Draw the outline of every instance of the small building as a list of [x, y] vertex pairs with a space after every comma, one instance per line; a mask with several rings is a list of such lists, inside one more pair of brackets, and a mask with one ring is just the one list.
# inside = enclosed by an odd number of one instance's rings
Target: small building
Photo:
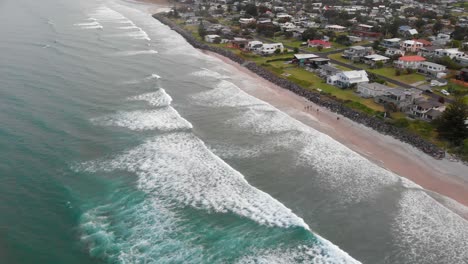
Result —
[[466, 56], [464, 52], [458, 50], [458, 48], [451, 48], [447, 49], [436, 49], [434, 55], [434, 56], [439, 57], [444, 57], [446, 56], [452, 58], [450, 59], [455, 59]]
[[377, 62], [381, 62], [385, 64], [386, 63], [390, 60], [390, 58], [380, 55], [376, 54], [373, 54], [369, 55], [362, 57], [362, 61], [367, 64], [374, 66]]
[[254, 18], [241, 18], [240, 17], [239, 22], [241, 25], [242, 26], [243, 26], [256, 23], [256, 19]]
[[465, 68], [461, 69], [458, 73], [456, 77], [456, 79], [464, 82], [468, 82], [468, 68]]
[[390, 39], [383, 39], [381, 43], [382, 46], [386, 48], [399, 48], [400, 46], [401, 39], [399, 38], [392, 38]]
[[388, 89], [392, 89], [391, 87], [378, 83], [373, 82], [375, 83], [359, 83], [357, 86], [357, 92], [361, 97], [366, 98], [373, 98], [377, 96], [383, 95]]
[[327, 48], [331, 48], [331, 46], [332, 46], [330, 42], [322, 40], [318, 40], [317, 39], [313, 40], [309, 40], [308, 43], [308, 47], [318, 47], [320, 46], [326, 49]]
[[259, 49], [263, 46], [263, 42], [259, 41], [249, 41], [247, 44], [247, 50], [251, 51], [255, 51]]
[[425, 39], [413, 39], [413, 41], [419, 42], [423, 44], [423, 47], [428, 47], [432, 46], [432, 42]]
[[329, 76], [333, 76], [341, 72], [342, 72], [342, 70], [335, 67], [331, 65], [327, 64], [326, 64], [319, 67], [319, 75], [328, 79]]
[[348, 36], [348, 40], [349, 38], [350, 42], [354, 43], [361, 42], [364, 40], [360, 37], [356, 36]]
[[435, 50], [439, 49], [438, 48], [433, 46], [426, 46], [428, 47], [423, 47], [419, 49], [418, 55], [428, 58], [433, 57], [435, 54]]
[[292, 62], [297, 64], [301, 66], [304, 66], [310, 64], [312, 59], [318, 58], [318, 56], [314, 54], [294, 54], [294, 58], [293, 58]]
[[417, 71], [422, 74], [437, 78], [442, 78], [446, 76], [446, 66], [430, 62], [425, 61], [421, 62], [420, 61]]
[[337, 25], [327, 25], [326, 28], [328, 30], [336, 32], [343, 32], [347, 30], [347, 28], [343, 26]]
[[392, 48], [388, 48], [387, 50], [386, 48], [385, 55], [387, 56], [394, 57], [392, 56], [398, 55], [403, 56], [405, 55], [405, 51], [401, 50], [402, 49]]
[[400, 45], [400, 49], [404, 50], [405, 52], [409, 52], [416, 53], [423, 47], [423, 43], [412, 40], [405, 40], [407, 41], [403, 41]]
[[415, 29], [408, 26], [400, 26], [398, 30], [398, 33], [406, 37], [412, 37], [417, 35], [418, 33], [419, 32]]
[[211, 35], [206, 35], [204, 38], [205, 41], [209, 43], [214, 43], [218, 42], [218, 43], [221, 41], [221, 37], [218, 35], [213, 34]]
[[405, 69], [412, 69], [416, 70], [421, 62], [425, 61], [427, 60], [423, 57], [415, 55], [416, 56], [403, 56], [398, 59], [398, 61], [394, 61], [394, 65], [396, 68]]
[[328, 78], [327, 83], [331, 84], [344, 89], [345, 88], [349, 88], [360, 83], [368, 83], [369, 81], [367, 73], [365, 70], [355, 70], [351, 71], [343, 71], [335, 75]]
[[342, 53], [342, 57], [347, 59], [360, 61], [362, 57], [373, 54], [373, 50], [372, 47], [354, 46], [353, 46], [346, 50]]
[[267, 44], [263, 44], [263, 45], [259, 50], [258, 48], [257, 52], [263, 55], [271, 55], [275, 53], [277, 49], [279, 52], [283, 52], [284, 51], [284, 47], [282, 43], [269, 43]]
[[431, 110], [435, 110], [442, 111], [444, 110], [441, 103], [438, 102], [434, 100], [416, 100], [416, 101], [412, 106], [410, 112], [414, 117], [425, 120], [432, 120], [429, 118], [434, 118], [435, 114], [434, 112], [430, 112]]

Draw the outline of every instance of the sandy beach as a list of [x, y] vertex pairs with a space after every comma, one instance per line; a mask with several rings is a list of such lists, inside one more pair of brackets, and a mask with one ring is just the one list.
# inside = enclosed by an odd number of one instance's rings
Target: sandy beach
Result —
[[[305, 99], [258, 76], [247, 69], [228, 59], [215, 53], [203, 51], [204, 53], [217, 58], [230, 66], [234, 75], [239, 75], [239, 80], [233, 79], [233, 82], [245, 91], [256, 97], [269, 103], [315, 129], [328, 135], [339, 142], [382, 167], [414, 182], [427, 190], [430, 195], [457, 213], [468, 219], [468, 167], [460, 162], [451, 161], [447, 159], [437, 160], [410, 145], [397, 140], [392, 137], [381, 134], [363, 125], [354, 122], [325, 108], [316, 105]], [[240, 82], [242, 75], [249, 75], [250, 85], [255, 85], [258, 89], [245, 89], [245, 82]]]
[[[254, 73], [227, 58], [213, 52], [203, 51], [207, 55], [217, 58], [232, 68], [232, 73], [239, 78], [232, 81], [245, 91], [256, 97], [269, 103], [288, 114], [317, 130], [328, 135], [339, 142], [384, 168], [408, 179], [423, 187], [430, 195], [443, 204], [468, 220], [468, 167], [460, 162], [451, 161], [447, 159], [437, 160], [410, 145], [397, 140], [392, 137], [381, 134], [371, 129], [330, 111], [325, 108], [316, 105], [309, 101], [258, 76]], [[155, 5], [147, 10], [151, 13], [159, 12], [171, 6], [167, 0], [139, 0], [143, 2]], [[254, 85], [258, 89], [245, 89], [246, 82], [245, 75], [248, 75], [248, 86]]]

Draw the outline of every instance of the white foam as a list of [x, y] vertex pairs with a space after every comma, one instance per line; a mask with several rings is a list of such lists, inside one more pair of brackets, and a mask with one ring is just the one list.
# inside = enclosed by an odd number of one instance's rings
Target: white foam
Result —
[[249, 185], [242, 175], [208, 150], [201, 140], [189, 133], [173, 133], [161, 135], [139, 146], [108, 162], [100, 162], [87, 164], [88, 170], [94, 171], [102, 169], [108, 171], [119, 169], [128, 170], [135, 173], [139, 176], [138, 185], [141, 189], [151, 193], [155, 193], [193, 207], [225, 213], [232, 212], [262, 224], [281, 227], [300, 226], [308, 229], [306, 223], [289, 209], [267, 194]]
[[92, 119], [91, 121], [96, 124], [107, 126], [111, 126], [124, 127], [133, 130], [141, 131], [146, 130], [172, 131], [177, 130], [187, 130], [192, 129], [192, 125], [186, 120], [182, 118], [174, 108], [170, 107], [161, 108], [145, 111], [120, 112], [116, 114]]
[[468, 225], [467, 221], [440, 204], [428, 195], [422, 190], [409, 189], [403, 192], [400, 202], [398, 215], [392, 225], [394, 235], [399, 247], [395, 252], [390, 252], [389, 256], [393, 256], [402, 263], [417, 263], [420, 259], [423, 251], [425, 255], [423, 259], [432, 260], [431, 263], [465, 263], [468, 258]]
[[136, 80], [125, 81], [124, 84], [137, 84], [142, 82], [149, 81], [156, 79], [160, 79], [161, 77], [157, 74], [152, 74], [142, 79]]
[[257, 104], [266, 105], [266, 103], [256, 98], [249, 95], [240, 89], [234, 84], [226, 80], [221, 80], [214, 89], [207, 91], [199, 93], [193, 96], [195, 103], [206, 106], [225, 107], [237, 107], [257, 105]]
[[159, 107], [165, 106], [169, 106], [172, 102], [172, 98], [166, 93], [164, 89], [160, 88], [156, 92], [148, 93], [129, 98], [131, 100], [146, 101], [151, 105]]
[[249, 255], [242, 258], [235, 263], [240, 264], [273, 264], [296, 263], [330, 264], [357, 264], [361, 262], [354, 259], [334, 245], [318, 236], [320, 244], [309, 246], [302, 245], [295, 248], [288, 248], [284, 249], [280, 248], [273, 250], [260, 250], [253, 255]]
[[150, 49], [151, 50], [141, 50], [127, 51], [117, 52], [110, 55], [115, 56], [123, 56], [121, 57], [129, 56], [144, 55], [148, 55], [157, 54], [158, 52], [158, 51]]
[[192, 76], [202, 77], [204, 78], [206, 77], [218, 79], [228, 79], [229, 77], [230, 76], [223, 75], [215, 71], [204, 68], [202, 70], [191, 73]]
[[73, 24], [76, 26], [80, 27], [82, 29], [103, 29], [103, 27], [99, 22], [95, 21], [92, 22], [80, 23]]

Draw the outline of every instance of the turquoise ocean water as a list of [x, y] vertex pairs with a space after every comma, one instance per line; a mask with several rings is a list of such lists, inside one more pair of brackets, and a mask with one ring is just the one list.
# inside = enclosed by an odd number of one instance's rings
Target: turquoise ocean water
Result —
[[114, 1], [2, 0], [0, 4], [0, 235], [0, 263], [434, 263], [467, 263], [468, 223], [441, 205], [416, 185], [382, 169], [328, 137], [294, 119], [270, 105], [247, 94], [242, 90], [257, 89], [253, 79], [189, 46], [181, 37], [151, 17], [146, 6], [138, 3]]

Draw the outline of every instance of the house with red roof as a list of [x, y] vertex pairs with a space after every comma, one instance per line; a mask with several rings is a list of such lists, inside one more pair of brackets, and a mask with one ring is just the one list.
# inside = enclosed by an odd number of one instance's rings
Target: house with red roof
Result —
[[425, 39], [413, 39], [413, 41], [418, 42], [423, 44], [423, 47], [427, 47], [432, 46], [432, 42]]
[[309, 40], [308, 43], [308, 47], [315, 47], [322, 46], [324, 48], [331, 48], [331, 46], [332, 46], [330, 42], [322, 40], [318, 40], [316, 39], [314, 40]]
[[394, 62], [394, 66], [397, 68], [404, 69], [418, 69], [420, 63], [426, 61], [426, 60], [424, 57], [416, 55], [412, 56], [403, 56], [398, 59], [399, 60]]

